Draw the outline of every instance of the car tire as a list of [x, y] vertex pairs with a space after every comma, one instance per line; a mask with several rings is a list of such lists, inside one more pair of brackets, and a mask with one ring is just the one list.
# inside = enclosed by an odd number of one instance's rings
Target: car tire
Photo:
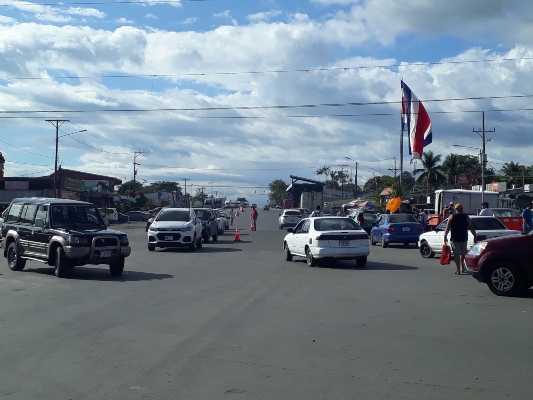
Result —
[[419, 250], [422, 257], [425, 258], [432, 258], [436, 255], [435, 254], [431, 249], [428, 243], [424, 241], [425, 242], [422, 242]]
[[387, 248], [389, 246], [389, 242], [387, 241], [385, 241], [384, 237], [382, 237], [381, 244], [381, 245], [383, 248]]
[[358, 267], [365, 267], [367, 262], [367, 256], [360, 256], [355, 258], [356, 262], [356, 263]]
[[155, 250], [155, 246], [153, 245], [148, 245], [148, 251], [153, 251]]
[[193, 237], [193, 241], [192, 239], [191, 243], [188, 248], [189, 250], [189, 251], [193, 252], [196, 251], [197, 246], [197, 242], [196, 237]]
[[68, 259], [65, 254], [64, 249], [60, 246], [58, 246], [56, 250], [55, 267], [54, 273], [56, 277], [62, 278], [66, 276], [70, 268], [70, 263]]
[[374, 239], [373, 235], [371, 233], [370, 235], [370, 239], [371, 245], [376, 245], [377, 243]]
[[524, 279], [524, 275], [519, 267], [511, 262], [501, 261], [490, 267], [489, 268], [486, 275], [486, 284], [493, 293], [499, 296], [514, 296], [518, 295], [526, 289], [526, 279]]
[[7, 250], [7, 260], [9, 268], [14, 271], [19, 271], [23, 270], [26, 264], [26, 260], [21, 257], [16, 242], [12, 242], [9, 246]]
[[306, 250], [306, 261], [308, 266], [311, 267], [316, 267], [317, 265], [316, 259], [313, 257], [312, 253], [308, 247]]
[[284, 246], [284, 250], [285, 260], [288, 261], [292, 261], [293, 257], [292, 254], [289, 249], [287, 244], [286, 242]]
[[124, 269], [125, 263], [125, 257], [119, 257], [118, 260], [113, 263], [109, 264], [110, 272], [111, 276], [118, 276], [122, 275]]

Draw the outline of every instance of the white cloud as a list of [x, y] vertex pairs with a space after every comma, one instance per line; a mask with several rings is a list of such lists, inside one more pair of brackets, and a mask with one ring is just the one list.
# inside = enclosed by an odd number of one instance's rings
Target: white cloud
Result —
[[144, 16], [144, 17], [149, 19], [153, 19], [157, 20], [159, 18], [157, 17], [153, 14], [149, 13]]
[[189, 24], [194, 23], [198, 21], [198, 18], [194, 17], [195, 18], [187, 18], [184, 22], [183, 20], [183, 24]]
[[262, 12], [248, 15], [246, 18], [251, 21], [267, 21], [281, 14], [281, 10], [271, 10], [273, 11], [266, 12]]

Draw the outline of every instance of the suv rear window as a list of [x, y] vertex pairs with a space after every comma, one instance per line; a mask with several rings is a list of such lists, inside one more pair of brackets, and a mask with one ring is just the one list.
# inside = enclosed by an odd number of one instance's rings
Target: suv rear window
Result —
[[299, 216], [302, 214], [298, 211], [286, 211], [285, 210], [284, 215], [295, 216]]
[[12, 204], [7, 217], [7, 221], [5, 222], [17, 222], [22, 208], [24, 206], [21, 204]]

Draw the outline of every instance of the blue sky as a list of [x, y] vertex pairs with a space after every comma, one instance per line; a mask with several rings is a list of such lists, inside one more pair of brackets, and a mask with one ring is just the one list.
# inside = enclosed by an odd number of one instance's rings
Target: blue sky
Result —
[[[532, 149], [533, 57], [530, 17], [533, 13], [533, 3], [525, 0], [481, 0], [437, 2], [429, 0], [329, 0], [239, 1], [210, 0], [204, 1], [122, 3], [118, 2], [46, 3], [3, 1], [0, 9], [0, 149], [7, 159], [5, 176], [40, 176], [53, 171], [55, 129], [46, 119], [69, 119], [61, 128], [59, 159], [63, 167], [132, 179], [134, 151], [142, 151], [138, 175], [142, 181], [191, 179], [194, 188], [204, 186], [231, 199], [244, 195], [257, 203], [265, 203], [268, 183], [278, 178], [290, 182], [289, 174], [319, 179], [315, 170], [325, 165], [355, 169], [346, 156], [358, 161], [360, 186], [374, 175], [389, 174], [399, 156], [400, 82], [402, 78], [424, 103], [432, 120], [434, 142], [426, 149], [445, 156], [450, 153], [476, 154], [482, 140], [471, 130], [481, 128], [481, 111], [485, 111], [486, 129], [496, 128], [487, 147], [489, 163], [495, 170], [511, 160], [529, 166]], [[404, 169], [412, 168], [405, 143]], [[457, 148], [452, 144], [469, 146], [475, 149]]]

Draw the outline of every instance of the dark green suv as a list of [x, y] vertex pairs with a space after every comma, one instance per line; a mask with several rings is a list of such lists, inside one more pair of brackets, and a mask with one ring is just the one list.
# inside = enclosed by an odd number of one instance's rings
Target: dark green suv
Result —
[[3, 215], [4, 219], [1, 231], [1, 244], [10, 269], [17, 271], [24, 269], [27, 260], [39, 261], [55, 267], [55, 276], [64, 277], [72, 267], [88, 264], [108, 264], [112, 275], [122, 275], [126, 258], [131, 252], [127, 235], [119, 231], [108, 229], [94, 204], [75, 200], [40, 198], [19, 198], [13, 200]]

